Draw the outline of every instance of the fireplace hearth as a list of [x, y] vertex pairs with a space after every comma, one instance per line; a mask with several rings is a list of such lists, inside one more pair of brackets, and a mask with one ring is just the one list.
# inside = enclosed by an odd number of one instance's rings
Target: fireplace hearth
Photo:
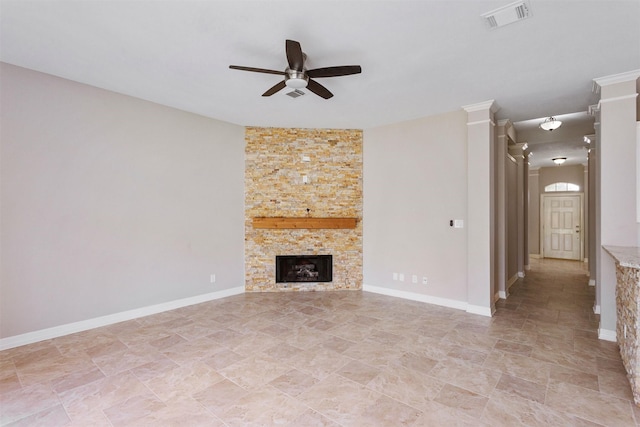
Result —
[[276, 256], [276, 283], [314, 282], [332, 282], [332, 255], [284, 255], [282, 256]]

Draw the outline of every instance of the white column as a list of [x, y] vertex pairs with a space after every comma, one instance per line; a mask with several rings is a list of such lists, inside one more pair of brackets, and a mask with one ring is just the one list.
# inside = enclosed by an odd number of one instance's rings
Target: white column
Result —
[[495, 275], [495, 232], [494, 228], [495, 220], [494, 178], [495, 168], [495, 125], [494, 114], [498, 110], [494, 100], [463, 107], [468, 114], [467, 179], [467, 225], [468, 247], [467, 260], [468, 312], [488, 316], [492, 316], [495, 310], [493, 299], [497, 289]]
[[525, 193], [529, 190], [525, 188], [525, 171], [528, 175], [528, 168], [525, 170], [525, 164], [527, 160], [525, 156], [525, 151], [528, 147], [528, 143], [517, 143], [510, 147], [509, 153], [515, 158], [517, 167], [517, 176], [516, 193], [517, 209], [516, 213], [517, 219], [517, 271], [518, 277], [524, 277], [525, 256], [525, 252], [528, 252], [525, 247]]
[[[599, 183], [600, 213], [599, 217], [600, 241], [603, 246], [638, 246], [636, 215], [636, 180], [637, 176], [636, 165], [636, 116], [637, 80], [640, 76], [640, 69], [627, 73], [594, 79], [601, 91], [600, 108], [600, 133], [597, 158], [600, 164]], [[597, 284], [600, 288], [600, 318], [599, 335], [601, 339], [615, 340], [616, 322], [615, 279], [615, 266], [612, 258], [599, 247], [601, 268], [599, 268]]]
[[530, 270], [529, 245], [529, 155], [528, 144], [523, 153], [523, 181], [522, 185], [523, 193], [523, 222], [522, 226], [523, 240], [523, 263], [525, 271]]
[[507, 278], [507, 208], [506, 201], [507, 197], [506, 174], [506, 160], [508, 149], [508, 141], [507, 128], [510, 124], [508, 120], [500, 120], [496, 129], [497, 136], [496, 140], [495, 157], [495, 214], [495, 275], [497, 288], [500, 298], [505, 299], [508, 297]]

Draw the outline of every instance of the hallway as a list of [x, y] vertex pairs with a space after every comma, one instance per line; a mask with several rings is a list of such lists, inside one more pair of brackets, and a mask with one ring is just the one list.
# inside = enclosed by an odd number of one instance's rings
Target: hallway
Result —
[[[631, 392], [616, 343], [598, 340], [597, 333], [599, 316], [594, 314], [595, 288], [588, 286], [588, 265], [582, 262], [550, 259], [531, 259], [531, 268], [524, 279], [519, 279], [510, 289], [508, 300], [500, 300], [496, 305], [497, 311], [492, 325], [509, 325], [515, 328], [513, 340], [518, 341], [521, 333], [534, 332], [535, 340], [522, 347], [524, 353], [532, 359], [549, 363], [550, 370], [546, 388], [545, 405], [561, 411], [578, 415], [582, 418], [606, 425], [626, 425], [623, 421], [608, 417], [605, 412], [606, 403], [609, 399], [630, 401], [636, 424], [640, 421], [640, 411], [633, 403]], [[504, 333], [500, 339], [510, 340], [510, 333]], [[619, 416], [628, 411], [620, 411]]]

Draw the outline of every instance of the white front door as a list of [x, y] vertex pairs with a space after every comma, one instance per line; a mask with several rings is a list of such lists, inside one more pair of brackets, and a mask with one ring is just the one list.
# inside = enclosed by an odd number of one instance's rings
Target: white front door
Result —
[[581, 240], [582, 232], [581, 228], [582, 210], [582, 195], [566, 195], [562, 196], [556, 195], [542, 195], [543, 225], [543, 257], [576, 260], [581, 260], [582, 256], [582, 244]]

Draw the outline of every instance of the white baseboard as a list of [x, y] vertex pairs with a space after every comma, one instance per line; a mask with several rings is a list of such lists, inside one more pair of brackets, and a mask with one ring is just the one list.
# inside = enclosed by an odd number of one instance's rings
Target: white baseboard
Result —
[[590, 279], [588, 284], [590, 285], [588, 286], [596, 286], [596, 282], [595, 279]]
[[524, 278], [525, 276], [525, 275], [524, 271], [520, 271], [522, 272], [518, 272], [517, 275], [518, 278]]
[[598, 328], [598, 338], [602, 340], [614, 342], [618, 341], [617, 340], [616, 335], [616, 331], [607, 330]]
[[244, 286], [242, 286], [182, 299], [113, 314], [54, 327], [18, 335], [0, 339], [0, 351], [41, 341], [109, 325], [187, 306], [240, 294], [245, 292]]
[[466, 302], [455, 300], [437, 297], [405, 291], [404, 291], [363, 284], [363, 291], [369, 292], [416, 301], [462, 310], [467, 310], [468, 306]]
[[507, 291], [499, 291], [499, 298], [502, 299], [507, 299], [508, 295]]
[[491, 307], [487, 307], [468, 304], [466, 310], [468, 313], [480, 315], [487, 317], [492, 317], [495, 312], [495, 308]]
[[410, 292], [368, 285], [363, 285], [363, 291], [365, 291], [411, 300], [457, 309], [463, 310], [471, 314], [476, 314], [488, 317], [492, 317], [495, 312], [495, 308], [472, 305], [462, 301], [448, 299]]
[[494, 294], [493, 303], [494, 301], [494, 303], [498, 301], [501, 297], [500, 298], [501, 291], [499, 291]]
[[506, 284], [506, 289], [508, 289], [517, 281], [518, 277], [518, 275], [516, 274], [509, 279]]
[[597, 305], [597, 304], [593, 306], [593, 310], [594, 314], [600, 314], [600, 305]]

